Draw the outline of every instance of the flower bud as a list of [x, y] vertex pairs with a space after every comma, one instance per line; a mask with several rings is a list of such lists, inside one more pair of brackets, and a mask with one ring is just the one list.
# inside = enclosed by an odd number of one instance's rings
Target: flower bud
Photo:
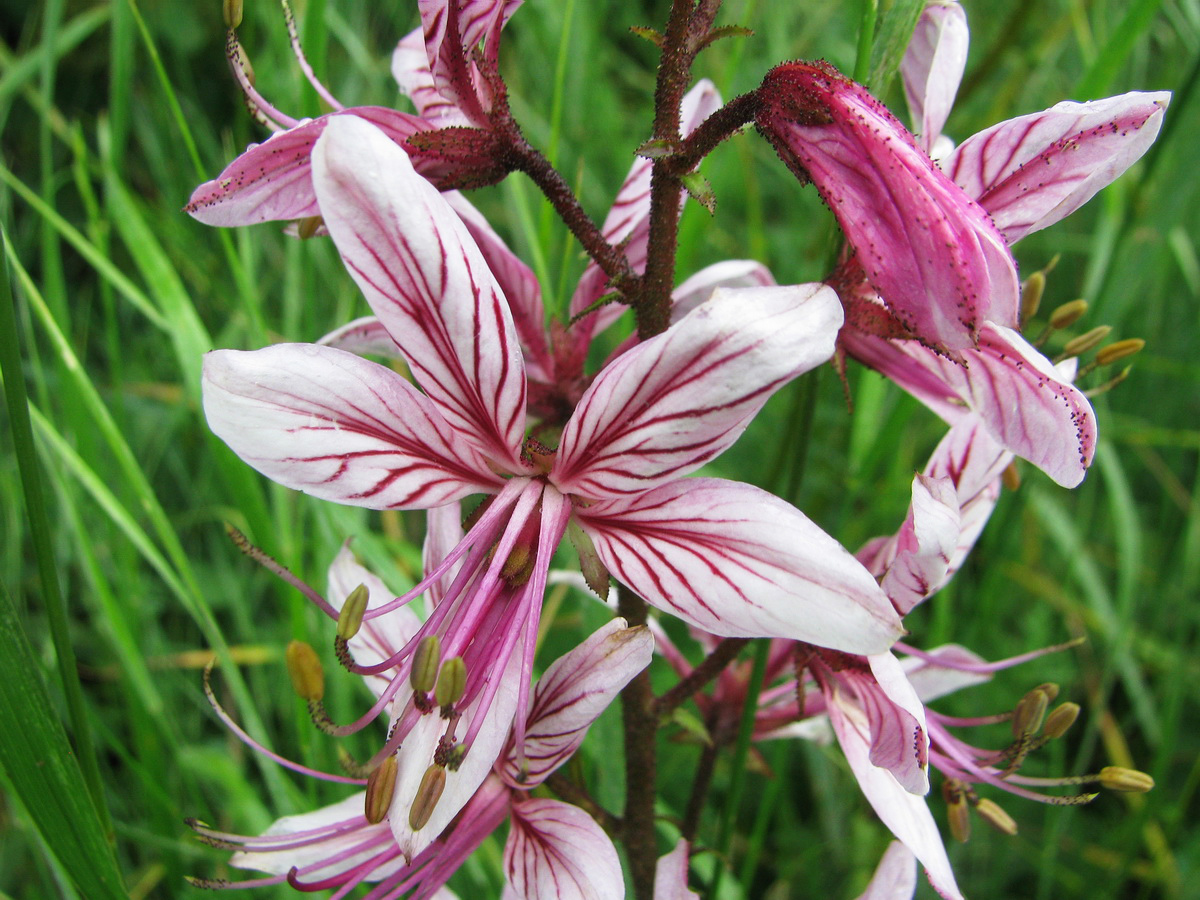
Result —
[[285, 658], [289, 675], [296, 694], [309, 703], [323, 699], [324, 687], [323, 667], [313, 648], [307, 642], [292, 640], [286, 649]]
[[1053, 329], [1064, 329], [1078, 321], [1086, 312], [1088, 308], [1088, 302], [1083, 299], [1076, 299], [1059, 306], [1051, 313], [1049, 323]]
[[396, 756], [394, 754], [387, 757], [382, 764], [368, 775], [364, 804], [364, 814], [369, 823], [378, 824], [384, 820], [392, 802], [398, 769]]
[[435, 699], [439, 707], [445, 708], [451, 707], [461, 699], [465, 690], [467, 673], [465, 663], [461, 657], [456, 656], [446, 661], [443, 665], [437, 679], [435, 691]]
[[1101, 343], [1112, 330], [1111, 326], [1102, 325], [1091, 329], [1083, 334], [1076, 337], [1067, 342], [1063, 349], [1063, 355], [1067, 357], [1079, 356]]
[[336, 634], [340, 638], [348, 641], [357, 634], [361, 626], [369, 598], [369, 592], [365, 584], [360, 584], [348, 595], [343, 605], [338, 618]]
[[415, 831], [419, 831], [427, 824], [435, 809], [444, 789], [447, 777], [445, 769], [436, 765], [431, 765], [426, 771], [417, 790], [409, 815], [409, 825]]
[[431, 634], [422, 639], [419, 643], [413, 655], [410, 676], [410, 684], [416, 692], [427, 693], [433, 689], [437, 679], [437, 675], [440, 664], [440, 638], [435, 634]]
[[1131, 338], [1114, 342], [1098, 351], [1096, 355], [1096, 364], [1101, 365], [1106, 365], [1140, 352], [1145, 347], [1145, 340], [1138, 338]]
[[1099, 780], [1102, 787], [1113, 791], [1143, 793], [1151, 790], [1154, 786], [1154, 780], [1147, 774], [1140, 771], [1118, 766], [1108, 766], [1103, 768], [1099, 774]]

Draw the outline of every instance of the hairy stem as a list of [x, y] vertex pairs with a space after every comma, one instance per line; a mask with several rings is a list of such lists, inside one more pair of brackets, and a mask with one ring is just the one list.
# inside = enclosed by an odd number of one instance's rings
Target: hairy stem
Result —
[[726, 638], [720, 642], [712, 653], [672, 688], [655, 700], [654, 709], [659, 716], [665, 715], [684, 702], [701, 688], [716, 677], [738, 654], [743, 647], [750, 641], [746, 638]]

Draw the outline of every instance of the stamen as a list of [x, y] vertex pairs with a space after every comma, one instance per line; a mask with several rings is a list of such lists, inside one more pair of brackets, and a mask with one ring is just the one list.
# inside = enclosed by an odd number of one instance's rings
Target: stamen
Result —
[[436, 685], [441, 656], [440, 638], [435, 634], [430, 634], [421, 640], [414, 653], [410, 673], [410, 683], [414, 691], [420, 694], [428, 694]]
[[389, 757], [376, 769], [368, 777], [364, 803], [364, 816], [370, 824], [378, 824], [384, 820], [392, 802], [398, 769], [395, 755]]
[[265, 100], [255, 89], [249, 67], [249, 60], [233, 29], [227, 30], [226, 53], [232, 72], [252, 110], [262, 114], [267, 118], [259, 120], [273, 130], [280, 131], [295, 127], [299, 121], [282, 113]]
[[413, 831], [419, 831], [427, 824], [435, 809], [444, 789], [446, 781], [446, 773], [443, 767], [436, 765], [431, 765], [426, 771], [419, 786], [409, 814], [409, 824]]
[[462, 697], [465, 691], [467, 672], [465, 661], [459, 656], [450, 658], [444, 663], [437, 678], [435, 693], [436, 704], [445, 711], [452, 708]]
[[316, 77], [302, 50], [293, 12], [288, 0], [281, 0], [283, 8], [291, 45], [300, 67], [306, 78], [324, 101], [334, 110], [341, 110], [345, 107], [338, 101], [332, 95]]
[[228, 535], [233, 542], [244, 554], [291, 586], [297, 589], [333, 619], [337, 619], [340, 615], [321, 594], [301, 580], [285, 567], [249, 541], [245, 534], [228, 522], [224, 524]]

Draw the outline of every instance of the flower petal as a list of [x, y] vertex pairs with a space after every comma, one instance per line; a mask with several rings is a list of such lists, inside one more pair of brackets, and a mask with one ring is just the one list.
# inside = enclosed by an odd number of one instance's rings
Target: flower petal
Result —
[[772, 393], [793, 378], [829, 358], [842, 317], [836, 294], [821, 284], [722, 290], [670, 329], [632, 349], [603, 369], [583, 396], [563, 433], [551, 478], [561, 490], [593, 499], [640, 492], [698, 468], [731, 446]]
[[783, 637], [855, 653], [874, 653], [886, 650], [902, 631], [899, 618], [870, 574], [842, 547], [789, 504], [753, 486], [716, 479], [697, 478], [676, 481], [627, 501], [613, 501], [575, 510], [609, 571], [650, 603], [703, 630], [722, 636]]
[[485, 113], [491, 110], [490, 93], [482, 83], [471, 57], [474, 50], [481, 43], [490, 62], [495, 64], [499, 31], [524, 0], [419, 0], [425, 47], [430, 69], [438, 94], [457, 106], [470, 121], [481, 126], [487, 124]]
[[917, 877], [916, 859], [904, 844], [898, 841], [893, 841], [885, 852], [866, 889], [856, 900], [911, 900], [915, 893]]
[[768, 268], [756, 260], [726, 260], [708, 266], [692, 275], [679, 285], [672, 294], [671, 323], [676, 323], [687, 314], [710, 298], [716, 289], [723, 288], [773, 287], [777, 283]]
[[324, 220], [347, 266], [375, 312], [399, 344], [419, 384], [453, 428], [502, 465], [519, 466], [516, 455], [524, 435], [525, 374], [511, 315], [501, 290], [461, 220], [428, 182], [416, 175], [406, 155], [374, 127], [351, 116], [331, 122], [313, 152], [313, 178]]
[[1064, 100], [1050, 109], [999, 123], [965, 140], [942, 164], [944, 171], [992, 216], [998, 228], [1010, 244], [1073, 213], [1141, 157], [1157, 137], [1171, 96], [1169, 92], [1133, 92], [1101, 100], [1082, 103]]
[[670, 852], [659, 858], [656, 865], [653, 900], [699, 900], [700, 895], [687, 887], [689, 846], [687, 841], [681, 838]]
[[251, 352], [222, 350], [206, 354], [202, 379], [204, 410], [211, 429], [251, 466], [281, 484], [335, 502], [372, 508], [424, 508], [439, 506], [473, 493], [495, 491], [500, 482], [477, 451], [450, 429], [429, 401], [398, 374], [344, 351], [304, 344], [282, 344]]
[[331, 120], [349, 115], [374, 123], [393, 143], [402, 144], [407, 137], [432, 126], [420, 117], [380, 107], [357, 107], [316, 118], [286, 131], [274, 134], [263, 143], [252, 145], [234, 160], [213, 180], [200, 185], [193, 193], [184, 211], [205, 224], [217, 226], [236, 226], [313, 216], [319, 213], [312, 184], [310, 158], [313, 146]]
[[930, 883], [946, 900], [962, 900], [941, 837], [924, 797], [906, 791], [890, 772], [871, 763], [869, 757], [871, 743], [869, 727], [864, 713], [855, 707], [838, 704], [829, 704], [830, 719], [844, 754], [865, 797], [883, 822], [913, 853], [923, 865]]
[[898, 660], [890, 652], [870, 656], [867, 660], [878, 689], [869, 699], [861, 694], [871, 727], [872, 743], [869, 758], [874, 765], [887, 769], [908, 792], [923, 795], [929, 792], [928, 765], [929, 740], [924, 706]]
[[381, 321], [376, 316], [367, 316], [356, 319], [325, 335], [317, 341], [318, 345], [331, 347], [360, 355], [372, 355], [390, 359], [403, 360], [400, 349]]
[[901, 72], [906, 99], [920, 144], [927, 153], [931, 151], [948, 117], [966, 65], [969, 40], [969, 33], [965, 12], [956, 0], [935, 0], [925, 5], [901, 63]]
[[437, 90], [426, 50], [423, 29], [417, 28], [399, 41], [392, 55], [391, 72], [402, 93], [411, 99], [419, 115], [437, 127], [468, 126], [470, 121], [453, 102], [441, 95]]
[[503, 853], [507, 879], [514, 894], [526, 900], [619, 900], [624, 897], [624, 880], [615, 847], [601, 828], [581, 809], [560, 801], [548, 799], [524, 799], [513, 803], [510, 834]]
[[579, 748], [590, 726], [632, 678], [648, 666], [653, 654], [655, 641], [646, 627], [629, 628], [624, 619], [615, 619], [590, 636], [581, 644], [554, 662], [537, 682], [531, 704], [524, 748], [525, 769], [521, 769], [514, 754], [510, 753], [499, 772], [512, 788], [528, 790], [541, 783]]
[[908, 681], [923, 703], [927, 704], [933, 700], [965, 688], [985, 683], [991, 679], [991, 675], [986, 669], [986, 660], [961, 645], [949, 644], [926, 651], [922, 657], [905, 657], [901, 663]]
[[869, 279], [902, 325], [927, 342], [951, 351], [973, 346], [984, 319], [1016, 325], [1019, 288], [1015, 263], [1002, 237], [983, 209], [936, 166], [892, 114], [863, 88], [824, 64], [794, 63], [780, 65], [767, 74], [759, 93], [766, 99], [757, 120], [758, 128], [798, 177], [812, 181], [834, 214]]
[[[423, 547], [423, 569], [426, 574], [432, 572], [460, 544], [464, 537], [461, 503], [453, 503], [446, 506], [430, 509], [426, 517], [426, 535]], [[439, 604], [463, 565], [461, 560], [429, 587], [427, 609], [431, 610]]]

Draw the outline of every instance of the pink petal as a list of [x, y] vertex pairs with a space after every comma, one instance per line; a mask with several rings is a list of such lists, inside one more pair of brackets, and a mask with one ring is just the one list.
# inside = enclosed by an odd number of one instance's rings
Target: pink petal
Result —
[[511, 752], [499, 771], [513, 788], [531, 790], [565, 762], [580, 746], [590, 726], [631, 679], [650, 664], [655, 642], [647, 627], [628, 628], [624, 619], [615, 619], [590, 636], [581, 644], [554, 662], [538, 681], [531, 704], [524, 748], [526, 768], [521, 770]]
[[211, 429], [251, 466], [281, 484], [335, 502], [372, 508], [424, 508], [439, 506], [473, 493], [495, 491], [500, 482], [477, 451], [450, 429], [430, 402], [395, 372], [342, 351], [305, 344], [282, 344], [251, 352], [222, 350], [206, 354], [202, 379], [204, 410]]
[[563, 433], [551, 479], [561, 490], [593, 499], [640, 492], [700, 467], [730, 446], [773, 392], [793, 378], [831, 357], [842, 310], [832, 290], [820, 284], [722, 291], [665, 332], [627, 352], [603, 370], [582, 397]]
[[1050, 109], [999, 123], [965, 140], [942, 164], [945, 172], [989, 213], [1010, 244], [1071, 214], [1140, 158], [1157, 137], [1171, 94], [1167, 92], [1133, 92], [1101, 100], [1083, 103], [1063, 101]]
[[905, 790], [889, 771], [874, 765], [869, 761], [870, 733], [866, 717], [860, 709], [832, 703], [829, 707], [830, 719], [843, 751], [864, 795], [879, 817], [894, 835], [902, 841], [924, 866], [929, 881], [942, 897], [952, 900], [962, 900], [940, 835], [924, 798]]
[[325, 221], [346, 265], [379, 318], [396, 339], [418, 382], [454, 429], [502, 466], [519, 467], [517, 453], [524, 436], [525, 375], [513, 323], [505, 298], [461, 220], [429, 183], [415, 174], [407, 156], [378, 130], [351, 116], [331, 122], [313, 152], [314, 183]]
[[580, 524], [590, 536], [609, 571], [648, 602], [701, 629], [721, 636], [784, 637], [858, 654], [885, 651], [902, 631], [899, 619], [873, 578], [848, 552], [793, 507], [766, 492], [741, 483], [699, 478], [676, 481], [629, 500], [611, 501], [575, 510]]
[[[423, 547], [423, 569], [426, 574], [432, 572], [460, 543], [464, 536], [461, 503], [453, 503], [446, 506], [430, 509], [426, 516], [426, 535]], [[455, 564], [428, 589], [428, 609], [432, 609], [439, 604], [461, 569], [462, 561]]]
[[370, 355], [399, 360], [403, 358], [398, 345], [379, 319], [373, 315], [354, 320], [317, 340], [319, 345], [331, 347], [360, 355]]
[[925, 708], [898, 660], [889, 652], [868, 657], [869, 664], [881, 697], [870, 699], [882, 701], [874, 703], [863, 697], [871, 727], [872, 743], [869, 758], [873, 764], [887, 769], [908, 792], [923, 795], [929, 791], [928, 768], [929, 740], [925, 716]]
[[959, 690], [987, 682], [991, 679], [990, 673], [971, 670], [985, 665], [985, 659], [960, 645], [950, 644], [927, 651], [925, 656], [932, 657], [933, 661], [918, 657], [906, 657], [901, 661], [907, 680], [924, 704]]
[[295, 219], [317, 215], [318, 209], [311, 179], [310, 156], [313, 146], [331, 120], [349, 115], [374, 123], [394, 144], [400, 144], [412, 134], [429, 128], [430, 124], [419, 117], [380, 107], [357, 107], [323, 116], [272, 136], [263, 143], [252, 145], [226, 167], [217, 178], [197, 187], [184, 210], [202, 223], [217, 226], [240, 226], [275, 220]]
[[477, 46], [484, 42], [486, 55], [494, 64], [500, 30], [523, 0], [420, 0], [419, 5], [427, 57], [436, 89], [441, 96], [458, 107], [471, 122], [481, 126], [486, 124], [486, 113], [491, 110], [490, 96], [482, 85], [471, 56]]
[[921, 14], [901, 64], [901, 73], [907, 102], [922, 148], [929, 152], [940, 135], [953, 104], [966, 65], [969, 37], [966, 14], [957, 1], [941, 0], [927, 4]]
[[885, 852], [864, 893], [859, 896], [856, 900], [911, 900], [915, 893], [917, 877], [916, 859], [904, 844], [898, 841], [893, 841]]
[[963, 366], [913, 341], [887, 341], [845, 329], [842, 339], [851, 355], [884, 374], [952, 424], [972, 413], [978, 416], [1001, 447], [1032, 462], [1065, 488], [1080, 484], [1095, 452], [1096, 418], [1087, 397], [1070, 383], [1069, 379], [1015, 331], [988, 323], [981, 332], [978, 349], [962, 351]]
[[509, 885], [515, 896], [531, 900], [620, 900], [625, 894], [624, 880], [616, 850], [604, 831], [583, 811], [569, 804], [549, 799], [525, 799], [513, 803], [510, 834], [504, 850], [504, 865]]
[[653, 900], [700, 900], [700, 895], [687, 887], [688, 877], [688, 862], [689, 846], [686, 840], [680, 839], [670, 852], [659, 858], [656, 867]]
[[[382, 616], [364, 620], [358, 632], [349, 642], [351, 652], [358, 665], [373, 666], [392, 656], [407, 644], [420, 628], [421, 622], [411, 608], [406, 606]], [[357, 562], [347, 543], [341, 549], [329, 567], [327, 600], [339, 612], [349, 594], [361, 585], [368, 589], [368, 610], [387, 603], [399, 595], [387, 588], [379, 578]], [[386, 689], [395, 673], [363, 676], [367, 685], [377, 697]]]
[[771, 70], [759, 91], [767, 102], [756, 120], [759, 129], [798, 177], [811, 180], [833, 212], [868, 277], [896, 317], [911, 332], [927, 342], [953, 351], [973, 346], [984, 319], [1015, 325], [1019, 290], [1015, 264], [1004, 241], [982, 208], [936, 167], [892, 114], [862, 87], [823, 64], [788, 63]]
[[401, 39], [393, 53], [391, 64], [391, 71], [402, 93], [411, 99], [419, 115], [437, 127], [465, 126], [470, 125], [470, 120], [460, 111], [456, 105], [438, 92], [429, 63], [422, 29], [418, 28]]
[[[297, 843], [303, 842], [303, 846], [294, 846], [289, 849], [241, 851], [234, 854], [229, 861], [232, 866], [285, 876], [292, 868], [306, 868], [334, 858], [366, 842], [372, 845], [340, 860], [311, 871], [312, 878], [329, 878], [348, 872], [380, 853], [394, 847], [386, 824], [369, 825], [363, 816], [365, 792], [360, 792], [334, 804], [307, 813], [283, 817], [277, 820], [264, 832], [263, 836], [288, 835], [328, 828], [331, 835], [319, 840], [297, 838]], [[397, 856], [376, 867], [365, 880], [378, 881], [398, 871], [405, 861]], [[336, 828], [344, 822], [345, 828]]]

